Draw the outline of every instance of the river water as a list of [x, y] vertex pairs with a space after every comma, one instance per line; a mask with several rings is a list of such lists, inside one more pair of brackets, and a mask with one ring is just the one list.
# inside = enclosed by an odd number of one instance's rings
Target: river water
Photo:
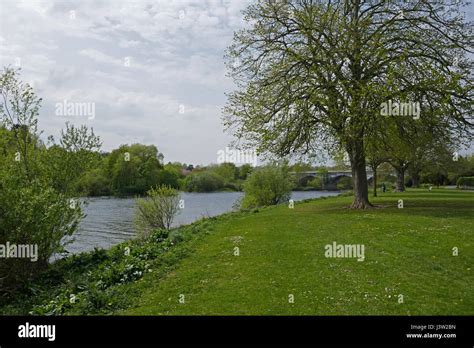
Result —
[[[71, 253], [78, 253], [92, 250], [96, 248], [107, 248], [132, 238], [135, 236], [133, 221], [136, 200], [132, 198], [99, 197], [86, 199], [87, 203], [84, 208], [85, 217], [81, 223], [78, 230], [74, 236], [74, 242], [67, 245], [66, 249]], [[176, 217], [173, 226], [191, 223], [201, 218], [216, 216], [233, 210], [233, 206], [242, 196], [241, 192], [192, 193], [191, 193], [182, 192], [181, 197], [184, 201], [184, 207]], [[317, 191], [294, 191], [291, 198], [296, 201], [312, 198], [337, 195], [339, 192]]]

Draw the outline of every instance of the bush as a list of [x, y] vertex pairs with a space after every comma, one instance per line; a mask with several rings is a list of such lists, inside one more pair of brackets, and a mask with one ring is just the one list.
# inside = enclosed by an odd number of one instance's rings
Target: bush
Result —
[[36, 96], [31, 86], [20, 81], [16, 70], [6, 68], [0, 76], [0, 88], [4, 96], [0, 104], [0, 244], [3, 250], [19, 250], [22, 256], [2, 255], [0, 262], [0, 302], [13, 298], [19, 290], [24, 290], [44, 271], [49, 267], [49, 260], [53, 255], [63, 252], [66, 241], [76, 230], [82, 215], [80, 204], [72, 199], [74, 195], [72, 189], [81, 175], [91, 168], [100, 148], [100, 139], [94, 135], [93, 131], [84, 126], [77, 128], [66, 123], [66, 128], [61, 131], [61, 136], [57, 145], [52, 136], [48, 137], [47, 145], [39, 139], [41, 133], [38, 129], [38, 117], [42, 100]]
[[469, 187], [474, 187], [474, 177], [460, 177], [457, 181], [457, 186], [458, 188]]
[[140, 235], [147, 236], [154, 230], [159, 229], [169, 229], [175, 217], [179, 210], [179, 203], [180, 197], [178, 191], [168, 186], [158, 186], [160, 187], [150, 189], [147, 193], [148, 197], [144, 199], [138, 199], [135, 218], [135, 224]]
[[71, 203], [67, 197], [46, 186], [37, 180], [25, 184], [9, 175], [0, 175], [0, 245], [26, 245], [36, 247], [37, 255], [37, 261], [30, 258], [10, 258], [2, 259], [0, 263], [0, 297], [8, 297], [17, 290], [23, 287], [33, 278], [48, 267], [48, 261], [53, 254], [64, 252], [63, 237], [72, 235], [75, 231], [82, 216], [79, 204]]
[[86, 173], [79, 181], [77, 185], [77, 192], [84, 196], [94, 197], [107, 196], [111, 195], [110, 184], [110, 180], [104, 176], [101, 169], [95, 169]]
[[268, 166], [259, 169], [250, 174], [243, 186], [245, 195], [241, 203], [242, 208], [246, 209], [283, 203], [288, 201], [291, 195], [293, 183], [289, 176], [288, 171], [285, 167]]
[[224, 187], [224, 179], [216, 173], [212, 172], [199, 172], [201, 173], [190, 174], [185, 180], [184, 186], [186, 191], [193, 192], [209, 192], [216, 191]]
[[312, 188], [318, 190], [322, 190], [323, 188], [323, 178], [319, 177], [314, 177], [313, 179], [309, 181], [307, 185]]
[[178, 178], [179, 180], [179, 174], [172, 170], [164, 169], [159, 171], [158, 175], [158, 179], [159, 185], [163, 185], [178, 189], [179, 187]]
[[336, 186], [338, 190], [348, 190], [353, 188], [352, 178], [348, 177], [341, 177], [338, 181], [337, 185]]

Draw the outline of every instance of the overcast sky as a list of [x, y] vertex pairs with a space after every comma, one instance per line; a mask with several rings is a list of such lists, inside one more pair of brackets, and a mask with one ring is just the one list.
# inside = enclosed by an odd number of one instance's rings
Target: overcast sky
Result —
[[[230, 1], [226, 0], [152, 0], [63, 1], [0, 0], [0, 28], [1, 65], [21, 65], [23, 79], [32, 83], [38, 95], [44, 99], [40, 115], [40, 128], [56, 137], [66, 121], [92, 126], [103, 141], [103, 149], [108, 151], [126, 143], [155, 144], [165, 157], [165, 161], [178, 161], [197, 164], [205, 164], [217, 161], [217, 151], [226, 147], [232, 138], [224, 133], [220, 116], [225, 100], [224, 92], [232, 89], [233, 83], [226, 77], [223, 57], [225, 48], [231, 43], [233, 32], [243, 24], [241, 12], [248, 4], [247, 0]], [[56, 115], [56, 103], [73, 102], [95, 103], [95, 117]]]
[[[121, 145], [134, 143], [155, 144], [165, 157], [165, 161], [177, 161], [196, 164], [208, 164], [217, 161], [217, 151], [225, 148], [233, 138], [224, 133], [221, 118], [221, 111], [226, 101], [224, 92], [232, 90], [233, 83], [226, 77], [223, 57], [225, 48], [231, 43], [233, 32], [244, 25], [241, 12], [251, 0], [84, 0], [77, 1], [59, 0], [0, 0], [0, 66], [22, 66], [22, 80], [30, 82], [43, 100], [43, 107], [40, 112], [40, 127], [45, 133], [57, 136], [66, 121], [92, 126], [103, 141], [103, 149], [108, 151]], [[56, 115], [57, 104], [65, 101], [79, 103], [95, 103], [95, 118], [87, 115], [79, 116]], [[474, 18], [472, 5], [468, 17]]]

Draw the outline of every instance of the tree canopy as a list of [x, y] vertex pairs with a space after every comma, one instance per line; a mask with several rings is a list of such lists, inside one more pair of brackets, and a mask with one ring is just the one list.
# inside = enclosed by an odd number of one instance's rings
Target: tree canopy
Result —
[[[224, 122], [228, 130], [232, 130], [242, 146], [256, 147], [258, 152], [282, 156], [290, 154], [306, 154], [322, 149], [342, 148], [349, 154], [354, 185], [354, 208], [369, 207], [366, 167], [366, 147], [375, 134], [386, 134], [388, 119], [402, 129], [407, 125], [441, 138], [472, 136], [473, 93], [472, 72], [473, 62], [466, 53], [473, 52], [473, 26], [462, 17], [463, 1], [381, 1], [347, 0], [330, 1], [304, 0], [263, 0], [249, 6], [244, 13], [248, 26], [235, 33], [233, 44], [229, 47], [226, 56], [229, 71], [237, 86], [236, 90], [228, 95], [228, 102], [224, 110]], [[406, 116], [381, 116], [381, 106], [389, 102], [400, 103], [407, 102], [420, 104], [420, 114], [408, 120]]]

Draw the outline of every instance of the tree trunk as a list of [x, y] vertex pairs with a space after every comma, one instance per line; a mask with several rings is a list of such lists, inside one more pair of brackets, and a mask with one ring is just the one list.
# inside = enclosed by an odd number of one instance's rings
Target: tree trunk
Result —
[[419, 172], [415, 172], [411, 174], [412, 183], [412, 187], [417, 188], [419, 187], [420, 183], [420, 176]]
[[372, 207], [369, 201], [368, 196], [368, 188], [366, 168], [366, 163], [363, 144], [362, 140], [358, 139], [353, 141], [346, 147], [350, 157], [352, 175], [354, 190], [354, 198], [353, 202], [351, 206], [352, 209], [364, 209]]
[[396, 187], [394, 191], [397, 192], [404, 192], [405, 190], [405, 185], [404, 181], [405, 175], [405, 168], [403, 167], [395, 167], [395, 169], [397, 174]]
[[377, 168], [376, 166], [372, 168], [373, 172], [373, 196], [376, 197], [377, 197]]

